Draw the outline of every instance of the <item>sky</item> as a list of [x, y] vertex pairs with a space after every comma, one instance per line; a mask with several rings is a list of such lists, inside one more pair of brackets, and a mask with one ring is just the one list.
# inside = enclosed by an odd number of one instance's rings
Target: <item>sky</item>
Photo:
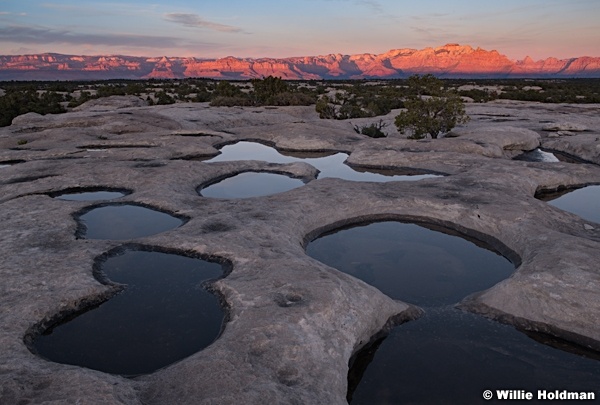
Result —
[[311, 56], [339, 53], [344, 54], [383, 53], [392, 49], [437, 47], [449, 43], [457, 43], [499, 52], [516, 61], [530, 55], [535, 60], [552, 57], [561, 59], [582, 56], [600, 56], [600, 0], [296, 0], [170, 0], [166, 1], [138, 0], [108, 1], [88, 0], [0, 0], [0, 55], [34, 54], [47, 52], [82, 55], [178, 56], [203, 58], [240, 57], [274, 57]]

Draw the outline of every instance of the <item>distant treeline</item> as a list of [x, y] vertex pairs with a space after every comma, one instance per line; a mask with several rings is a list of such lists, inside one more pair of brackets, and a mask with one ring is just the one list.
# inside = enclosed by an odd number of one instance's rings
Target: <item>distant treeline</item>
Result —
[[[143, 98], [150, 104], [167, 104], [189, 102], [208, 102], [214, 106], [266, 106], [313, 105], [322, 118], [343, 119], [385, 115], [393, 109], [402, 108], [409, 91], [405, 79], [389, 80], [332, 80], [288, 81], [269, 76], [265, 78], [245, 81], [221, 81], [206, 79], [75, 81], [20, 81], [0, 82], [0, 126], [8, 126], [16, 116], [30, 112], [42, 114], [65, 112], [92, 99], [116, 95], [133, 95]], [[504, 99], [554, 103], [600, 103], [600, 79], [444, 79], [444, 87], [452, 88], [461, 96], [470, 98], [475, 102], [486, 102], [497, 99]]]

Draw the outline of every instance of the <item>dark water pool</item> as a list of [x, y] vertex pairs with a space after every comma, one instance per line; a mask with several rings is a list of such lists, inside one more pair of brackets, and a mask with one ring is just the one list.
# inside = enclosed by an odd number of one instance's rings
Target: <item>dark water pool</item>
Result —
[[173, 216], [156, 210], [136, 205], [126, 204], [117, 204], [94, 208], [79, 217], [79, 221], [85, 230], [81, 232], [85, 238], [92, 239], [111, 239], [120, 240], [131, 239], [148, 236], [176, 228], [185, 222], [181, 219]]
[[387, 337], [362, 351], [354, 359], [349, 375], [349, 396], [352, 404], [443, 403], [483, 403], [482, 394], [485, 389], [567, 389], [596, 390], [600, 379], [600, 362], [558, 350], [536, 342], [512, 327], [455, 309], [452, 305], [471, 293], [486, 289], [512, 274], [515, 266], [503, 257], [459, 237], [431, 230], [417, 225], [394, 222], [382, 222], [341, 230], [318, 238], [307, 246], [307, 252], [311, 257], [371, 284], [391, 297], [421, 306], [426, 312], [420, 319], [395, 327]]
[[316, 168], [320, 171], [318, 178], [338, 178], [353, 181], [385, 182], [392, 181], [415, 181], [427, 178], [440, 177], [439, 175], [427, 174], [408, 175], [404, 172], [403, 174], [395, 174], [391, 171], [385, 174], [366, 171], [357, 171], [348, 166], [343, 163], [349, 156], [344, 153], [335, 153], [328, 156], [310, 157], [301, 157], [303, 154], [294, 155], [294, 154], [283, 155], [274, 148], [259, 143], [253, 142], [242, 141], [231, 145], [227, 145], [221, 148], [221, 154], [205, 162], [233, 161], [244, 160], [258, 160], [273, 163], [290, 163], [299, 161], [308, 163]]
[[351, 404], [464, 404], [483, 403], [482, 393], [486, 390], [509, 389], [523, 389], [537, 394], [537, 390], [568, 390], [599, 393], [600, 362], [555, 349], [537, 342], [510, 326], [501, 324], [479, 316], [448, 307], [423, 307], [427, 314], [420, 319], [396, 327], [379, 345], [371, 362], [365, 370], [353, 369], [349, 378], [359, 379], [353, 387]]
[[443, 305], [457, 303], [468, 294], [488, 288], [511, 275], [514, 270], [513, 264], [503, 257], [459, 237], [433, 231], [418, 225], [389, 221], [369, 224], [339, 231], [316, 239], [308, 245], [307, 252], [310, 256], [328, 265], [358, 278], [374, 286], [390, 297], [421, 306]]
[[225, 179], [201, 189], [199, 192], [202, 196], [214, 198], [224, 198], [228, 199], [239, 198], [245, 198], [270, 195], [287, 191], [305, 185], [302, 181], [298, 179], [291, 178], [285, 175], [271, 173], [255, 172], [245, 172]]
[[572, 190], [568, 190], [557, 193], [539, 195], [539, 198], [560, 209], [577, 215], [586, 220], [600, 223], [600, 185], [594, 185]]
[[126, 285], [124, 290], [107, 301], [45, 332], [34, 340], [33, 347], [38, 354], [54, 362], [81, 366], [105, 372], [130, 376], [149, 373], [182, 359], [210, 345], [219, 335], [224, 318], [224, 312], [217, 297], [203, 287], [204, 281], [220, 277], [223, 272], [221, 265], [196, 258], [158, 252], [127, 250], [121, 254], [110, 257], [104, 262], [97, 263], [101, 273], [100, 279], [106, 278], [114, 282]]

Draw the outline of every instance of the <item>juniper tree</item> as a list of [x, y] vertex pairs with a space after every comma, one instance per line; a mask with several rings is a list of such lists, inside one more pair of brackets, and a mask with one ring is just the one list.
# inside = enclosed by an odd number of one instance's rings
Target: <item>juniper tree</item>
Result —
[[395, 119], [395, 124], [400, 132], [405, 133], [407, 129], [411, 131], [410, 139], [423, 139], [428, 133], [434, 140], [442, 133], [447, 133], [457, 125], [468, 122], [469, 118], [465, 111], [464, 104], [459, 95], [454, 91], [444, 87], [442, 81], [429, 74], [423, 76], [415, 75], [407, 79], [410, 93], [404, 102], [406, 110], [401, 112]]

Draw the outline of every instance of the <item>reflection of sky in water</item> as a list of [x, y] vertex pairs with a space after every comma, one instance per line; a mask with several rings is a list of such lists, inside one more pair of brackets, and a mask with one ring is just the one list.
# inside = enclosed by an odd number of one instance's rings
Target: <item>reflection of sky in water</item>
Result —
[[330, 156], [313, 158], [301, 158], [283, 155], [274, 148], [263, 145], [258, 143], [242, 141], [232, 145], [226, 145], [221, 150], [221, 154], [205, 162], [233, 161], [244, 160], [258, 160], [273, 163], [281, 163], [304, 162], [313, 166], [320, 171], [318, 178], [337, 178], [354, 181], [384, 182], [391, 181], [411, 181], [440, 176], [430, 174], [410, 176], [404, 175], [396, 175], [388, 176], [377, 173], [365, 172], [358, 172], [343, 163], [349, 156], [344, 153], [337, 153]]
[[425, 308], [427, 314], [419, 319], [395, 327], [387, 338], [382, 342], [354, 392], [351, 404], [455, 404], [475, 404], [483, 402], [481, 395], [485, 389], [521, 389], [533, 392], [536, 399], [538, 388], [552, 391], [556, 389], [583, 392], [597, 391], [600, 378], [600, 362], [555, 349], [537, 342], [512, 327], [449, 307], [436, 308]]
[[201, 195], [206, 197], [215, 198], [245, 198], [270, 195], [290, 190], [305, 185], [300, 179], [294, 179], [284, 175], [269, 173], [248, 172], [236, 175], [225, 179], [207, 187], [201, 190]]
[[102, 264], [102, 271], [111, 281], [127, 285], [126, 289], [99, 306], [76, 317], [70, 321], [55, 328], [50, 334], [42, 335], [35, 341], [34, 346], [41, 355], [55, 362], [78, 365], [110, 373], [129, 375], [149, 373], [188, 356], [209, 345], [218, 336], [223, 319], [223, 311], [216, 296], [199, 286], [203, 281], [220, 277], [223, 272], [219, 264], [173, 254], [141, 251], [128, 251], [121, 255], [112, 257]]
[[505, 258], [459, 237], [433, 231], [416, 225], [396, 222], [381, 222], [344, 230], [317, 239], [308, 245], [306, 253], [322, 262], [354, 276], [378, 288], [388, 296], [418, 305], [438, 305], [455, 303], [471, 293], [485, 289], [508, 277], [514, 270], [514, 266]]
[[85, 237], [89, 239], [112, 239], [119, 240], [130, 239], [153, 235], [168, 230], [173, 229], [181, 225], [183, 221], [171, 215], [140, 206], [130, 205], [114, 205], [95, 208], [81, 216], [80, 219], [86, 227]]
[[584, 219], [598, 223], [600, 223], [600, 185], [596, 185], [594, 186], [589, 186], [574, 190], [548, 202], [550, 204], [560, 209], [577, 215]]
[[71, 193], [59, 195], [54, 198], [63, 200], [76, 201], [83, 201], [106, 200], [122, 197], [126, 194], [121, 192], [101, 191], [96, 191], [94, 192], [89, 192]]
[[541, 148], [536, 148], [535, 150], [528, 152], [523, 153], [515, 158], [516, 160], [520, 160], [534, 162], [559, 162], [559, 159], [552, 153], [546, 152], [540, 149]]
[[515, 268], [507, 259], [459, 237], [433, 231], [416, 225], [396, 222], [380, 222], [339, 231], [314, 240], [307, 247], [307, 254], [328, 265], [365, 281], [391, 297], [422, 306], [426, 312], [422, 318], [395, 327], [377, 349], [369, 365], [367, 357], [360, 357], [350, 373], [349, 386], [353, 394], [351, 404], [442, 403], [479, 403], [484, 389], [550, 389], [595, 390], [600, 376], [600, 362], [557, 350], [534, 341], [510, 326], [497, 323], [476, 315], [459, 311], [450, 305], [475, 292], [487, 289], [511, 275]]

